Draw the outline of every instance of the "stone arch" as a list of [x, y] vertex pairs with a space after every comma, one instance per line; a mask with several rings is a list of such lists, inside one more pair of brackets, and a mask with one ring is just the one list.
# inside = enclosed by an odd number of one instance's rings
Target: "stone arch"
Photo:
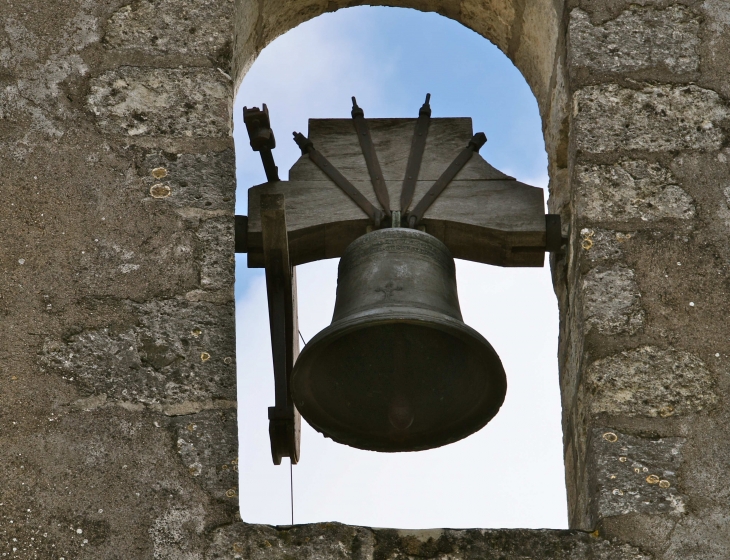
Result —
[[[363, 4], [415, 9], [426, 12], [434, 12], [458, 22], [489, 40], [505, 53], [522, 73], [536, 98], [542, 119], [551, 182], [552, 206], [563, 197], [556, 197], [559, 184], [563, 182], [560, 170], [567, 167], [567, 96], [564, 84], [565, 50], [562, 2], [554, 0], [491, 0], [484, 2], [473, 0], [394, 0], [387, 2], [349, 2], [342, 0], [310, 0], [306, 2], [238, 2], [234, 19], [234, 39], [232, 67], [236, 91], [259, 53], [274, 39], [300, 24], [324, 13]], [[558, 202], [556, 210], [566, 205]]]
[[[565, 231], [571, 219], [573, 196], [569, 169], [570, 99], [567, 57], [567, 29], [564, 0], [392, 0], [367, 2], [342, 0], [308, 0], [304, 2], [259, 2], [237, 2], [233, 20], [233, 44], [231, 56], [231, 70], [234, 100], [248, 71], [265, 48], [276, 39], [299, 25], [326, 13], [364, 5], [408, 9], [438, 14], [461, 24], [497, 46], [510, 60], [521, 73], [535, 97], [540, 115], [545, 146], [548, 157], [549, 191], [548, 207], [550, 212], [561, 215]], [[573, 418], [576, 413], [574, 387], [561, 383], [564, 434], [564, 457], [569, 514], [571, 527], [591, 527], [590, 523], [577, 520], [581, 513], [588, 509], [586, 483], [581, 460], [584, 453], [585, 434], [581, 433], [582, 422]], [[571, 371], [577, 366], [566, 359], [567, 346], [573, 344], [579, 346], [582, 339], [582, 329], [568, 321], [570, 291], [566, 263], [566, 254], [551, 257], [554, 285], [560, 311], [561, 325], [558, 362], [561, 371]], [[561, 378], [570, 378], [571, 374], [561, 373]]]

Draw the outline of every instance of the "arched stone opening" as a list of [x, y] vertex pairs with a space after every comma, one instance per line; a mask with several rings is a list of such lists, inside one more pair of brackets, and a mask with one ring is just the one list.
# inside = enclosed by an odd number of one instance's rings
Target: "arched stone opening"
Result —
[[326, 2], [321, 0], [306, 2], [237, 2], [234, 20], [234, 41], [232, 63], [235, 91], [240, 85], [246, 72], [263, 48], [275, 38], [298, 25], [323, 13], [358, 5], [378, 5], [413, 9], [428, 12], [435, 12], [454, 20], [480, 34], [504, 52], [522, 73], [536, 97], [543, 121], [543, 127], [551, 181], [551, 210], [556, 212], [567, 205], [567, 193], [563, 194], [568, 157], [568, 100], [565, 82], [564, 6], [562, 0], [491, 0], [485, 3], [474, 0], [411, 0], [387, 2], [350, 2], [330, 0]]
[[[562, 466], [561, 416], [556, 360], [558, 318], [548, 269], [503, 268], [464, 262], [457, 265], [459, 293], [465, 320], [493, 343], [509, 371], [509, 395], [497, 421], [460, 444], [414, 457], [359, 456], [350, 448], [330, 443], [303, 426], [302, 461], [294, 469], [295, 523], [334, 519], [354, 524], [396, 527], [566, 527], [564, 470]], [[527, 183], [546, 186], [546, 165], [540, 118], [534, 97], [520, 72], [493, 44], [456, 22], [437, 14], [397, 8], [356, 7], [318, 16], [284, 35], [265, 48], [242, 82], [234, 110], [239, 177], [238, 194], [239, 213], [246, 213], [247, 188], [265, 181], [258, 155], [251, 151], [241, 120], [241, 107], [267, 102], [277, 138], [276, 160], [282, 180], [300, 152], [287, 133], [292, 129], [306, 131], [306, 117], [349, 117], [349, 96], [355, 94], [369, 117], [414, 116], [424, 91], [431, 91], [434, 116], [468, 115], [490, 140], [481, 153], [490, 163]], [[257, 282], [255, 293], [249, 284], [247, 266], [245, 255], [239, 255], [240, 281], [250, 289], [237, 288], [237, 313], [239, 372], [240, 472], [241, 515], [245, 522], [289, 523], [289, 474], [287, 466], [271, 466], [264, 406], [271, 403], [270, 347], [259, 341], [268, 335], [265, 287]], [[299, 327], [307, 341], [331, 322], [330, 296], [334, 298], [336, 277], [323, 272], [313, 293], [314, 272], [298, 269]], [[329, 58], [328, 43], [335, 53], [348, 53]], [[379, 475], [363, 473], [363, 463]], [[450, 476], [438, 470], [451, 464]], [[463, 62], [463, 71], [449, 68]], [[313, 300], [317, 308], [313, 330]], [[507, 154], [518, 149], [522, 157]], [[332, 485], [321, 479], [329, 475]]]

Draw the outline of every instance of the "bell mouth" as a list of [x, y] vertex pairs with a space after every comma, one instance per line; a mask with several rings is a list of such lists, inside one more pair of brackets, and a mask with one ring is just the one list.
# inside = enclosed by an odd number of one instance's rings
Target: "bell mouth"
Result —
[[292, 396], [298, 410], [312, 427], [337, 442], [361, 449], [385, 452], [419, 451], [439, 447], [462, 439], [481, 429], [495, 416], [504, 401], [506, 390], [506, 377], [500, 359], [490, 344], [477, 332], [463, 323], [448, 316], [422, 309], [375, 310], [332, 323], [307, 344], [295, 364], [291, 379]]

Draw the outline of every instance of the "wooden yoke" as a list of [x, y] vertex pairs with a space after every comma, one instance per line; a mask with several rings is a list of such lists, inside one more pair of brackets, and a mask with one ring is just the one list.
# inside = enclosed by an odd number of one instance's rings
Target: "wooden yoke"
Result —
[[[337, 170], [370, 206], [377, 204], [367, 162], [351, 119], [316, 119], [309, 122], [309, 140], [326, 159], [329, 175], [315, 164], [308, 153], [302, 156], [290, 171], [288, 181], [270, 182], [249, 188], [249, 212], [246, 235], [249, 268], [263, 267], [262, 228], [259, 212], [261, 196], [285, 193], [289, 250], [292, 266], [341, 256], [350, 242], [363, 235], [373, 223], [368, 214], [330, 176]], [[444, 243], [456, 258], [507, 267], [540, 267], [544, 265], [546, 251], [558, 251], [562, 241], [558, 216], [546, 218], [544, 206], [544, 189], [522, 183], [492, 167], [476, 151], [466, 150], [468, 159], [453, 177], [439, 187], [439, 196], [428, 204], [417, 225]], [[424, 150], [418, 175], [414, 176], [409, 163], [414, 134], [418, 134], [417, 119], [367, 119], [368, 131], [378, 156], [384, 182], [391, 200], [400, 200], [405, 176], [408, 189], [405, 199], [422, 200], [439, 181], [473, 138], [471, 118], [437, 118], [430, 120]]]
[[299, 461], [301, 418], [292, 401], [289, 390], [289, 382], [293, 366], [299, 354], [296, 288], [296, 276], [290, 260], [287, 233], [285, 203], [284, 194], [265, 194], [260, 197], [260, 210], [271, 338], [275, 384], [275, 406], [268, 409], [269, 429], [273, 464], [280, 465], [282, 457], [289, 457], [293, 465]]

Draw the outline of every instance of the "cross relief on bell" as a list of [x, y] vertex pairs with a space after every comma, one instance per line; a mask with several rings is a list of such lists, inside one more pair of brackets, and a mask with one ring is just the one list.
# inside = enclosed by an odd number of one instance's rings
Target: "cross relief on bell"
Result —
[[[269, 182], [249, 189], [249, 217], [236, 217], [237, 252], [248, 252], [248, 267], [265, 267], [277, 404], [269, 409], [272, 456], [277, 465], [283, 456], [298, 462], [300, 414], [318, 431], [338, 442], [363, 449], [382, 451], [418, 451], [455, 442], [481, 429], [498, 412], [506, 393], [506, 376], [497, 353], [482, 336], [463, 322], [457, 294], [454, 257], [501, 266], [543, 266], [545, 251], [559, 251], [563, 242], [559, 216], [544, 214], [544, 190], [523, 184], [495, 169], [477, 154], [487, 139], [483, 133], [472, 134], [470, 118], [432, 118], [428, 96], [416, 119], [367, 119], [353, 97], [352, 119], [318, 119], [309, 121], [309, 136], [293, 134], [303, 154], [291, 169], [289, 181], [279, 181], [271, 152], [274, 144], [266, 109], [244, 109], [244, 117], [255, 151], [260, 151]], [[316, 335], [299, 354], [294, 265], [341, 256], [335, 309], [331, 325]]]

